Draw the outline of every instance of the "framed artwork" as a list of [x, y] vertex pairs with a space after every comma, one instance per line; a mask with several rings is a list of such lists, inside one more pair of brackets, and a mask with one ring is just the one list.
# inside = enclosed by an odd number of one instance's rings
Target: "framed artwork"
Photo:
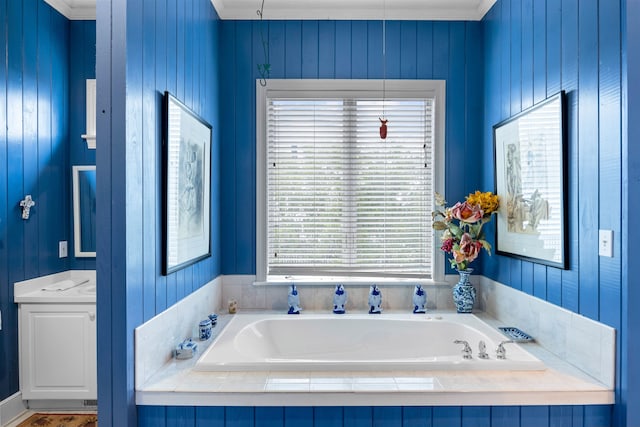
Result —
[[168, 92], [164, 93], [163, 108], [163, 249], [163, 274], [167, 275], [194, 263], [211, 255], [210, 212], [211, 154], [211, 126]]
[[567, 188], [565, 144], [566, 136], [566, 109], [565, 92], [561, 92], [494, 126], [494, 154], [496, 193], [500, 196], [500, 206], [496, 223], [496, 253], [523, 259], [533, 262], [566, 269], [568, 260], [567, 251]]

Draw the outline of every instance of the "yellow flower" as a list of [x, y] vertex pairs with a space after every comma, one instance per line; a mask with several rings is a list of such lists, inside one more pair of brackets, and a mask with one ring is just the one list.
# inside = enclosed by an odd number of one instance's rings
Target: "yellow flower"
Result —
[[467, 203], [475, 205], [479, 205], [483, 211], [484, 215], [489, 215], [497, 210], [499, 206], [499, 196], [495, 195], [491, 192], [483, 192], [477, 191], [468, 195], [466, 199]]

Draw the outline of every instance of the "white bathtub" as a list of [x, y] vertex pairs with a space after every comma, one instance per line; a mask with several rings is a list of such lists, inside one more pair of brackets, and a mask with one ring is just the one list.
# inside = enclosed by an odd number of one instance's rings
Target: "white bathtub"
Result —
[[[270, 314], [236, 314], [196, 363], [195, 369], [201, 371], [327, 371], [452, 370], [545, 370], [544, 364], [517, 344], [505, 344], [507, 360], [497, 360], [495, 351], [499, 342], [508, 338], [472, 314], [385, 314], [380, 315], [358, 314], [335, 315], [329, 314], [274, 315]], [[462, 356], [462, 345], [454, 344], [454, 340], [467, 340], [473, 350], [473, 359], [465, 360]], [[478, 359], [478, 345], [481, 340], [485, 342], [489, 360]]]

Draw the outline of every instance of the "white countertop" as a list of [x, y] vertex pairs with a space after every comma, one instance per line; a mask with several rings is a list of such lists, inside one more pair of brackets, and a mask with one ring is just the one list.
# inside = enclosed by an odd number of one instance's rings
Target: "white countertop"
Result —
[[81, 303], [96, 304], [96, 275], [95, 270], [69, 270], [66, 271], [23, 281], [14, 283], [14, 302], [19, 304], [26, 303], [56, 303], [60, 304], [73, 303]]
[[[137, 405], [242, 406], [365, 406], [388, 405], [417, 406], [446, 405], [570, 405], [613, 404], [615, 399], [613, 390], [534, 343], [525, 344], [527, 350], [547, 364], [545, 371], [457, 371], [402, 371], [368, 372], [337, 371], [329, 372], [282, 372], [268, 371], [246, 372], [200, 372], [192, 369], [198, 358], [214, 339], [199, 343], [197, 356], [188, 360], [172, 360], [135, 391]], [[223, 327], [229, 316], [220, 316], [217, 331]], [[478, 316], [489, 323], [496, 322], [480, 312]]]

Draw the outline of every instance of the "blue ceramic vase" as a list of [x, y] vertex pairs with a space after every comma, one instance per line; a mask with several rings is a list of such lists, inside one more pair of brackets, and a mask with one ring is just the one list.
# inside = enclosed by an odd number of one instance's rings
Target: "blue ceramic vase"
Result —
[[471, 313], [476, 297], [476, 291], [469, 281], [469, 277], [473, 270], [474, 269], [458, 270], [458, 272], [460, 277], [458, 283], [453, 288], [453, 299], [458, 313]]

